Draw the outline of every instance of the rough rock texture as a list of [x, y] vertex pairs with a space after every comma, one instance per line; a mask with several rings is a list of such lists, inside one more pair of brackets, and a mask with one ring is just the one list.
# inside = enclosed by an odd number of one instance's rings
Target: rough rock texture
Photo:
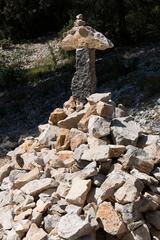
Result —
[[119, 235], [119, 236], [124, 234], [127, 230], [125, 225], [120, 217], [111, 204], [112, 203], [104, 202], [103, 203], [99, 205], [98, 210], [96, 216], [100, 221], [101, 224], [106, 232], [112, 235]]
[[112, 136], [114, 143], [118, 144], [127, 145], [131, 145], [135, 146], [137, 142], [138, 138], [139, 135], [141, 130], [139, 124], [138, 124], [130, 119], [129, 117], [123, 117], [125, 118], [120, 118], [114, 119], [111, 126]]
[[[131, 118], [119, 118], [118, 122], [122, 125], [116, 127], [115, 122], [114, 115], [109, 114], [110, 117], [102, 117], [103, 111], [107, 104], [114, 106], [109, 93], [94, 94], [88, 97], [88, 103], [84, 105], [72, 97], [65, 103], [61, 113], [66, 113], [66, 117], [62, 120], [38, 126], [41, 134], [34, 138], [28, 138], [18, 147], [14, 150], [8, 153], [11, 163], [3, 166], [0, 170], [0, 235], [2, 240], [28, 240], [32, 239], [51, 240], [97, 240], [101, 239], [122, 240], [158, 240], [160, 235], [160, 198], [159, 175], [159, 166], [160, 160], [158, 138], [156, 136], [152, 136], [140, 133], [139, 129], [135, 130], [133, 126], [138, 126]], [[90, 121], [92, 121], [92, 117], [106, 121], [114, 128], [107, 128], [107, 136], [104, 136], [104, 126], [99, 125], [96, 130], [101, 136], [97, 135], [93, 136], [94, 130], [90, 126]], [[115, 145], [114, 139], [119, 142]], [[62, 121], [62, 127], [59, 125]], [[81, 126], [81, 130], [77, 129]]]
[[93, 49], [87, 49], [81, 48], [83, 49], [76, 49], [76, 71], [72, 80], [71, 91], [72, 89], [72, 95], [82, 101], [85, 101], [85, 98], [90, 96], [90, 95], [96, 91], [96, 82], [95, 63], [95, 50]]
[[71, 50], [76, 49], [76, 71], [72, 80], [72, 83], [71, 88], [73, 97], [75, 97], [79, 100], [83, 102], [85, 101], [87, 97], [88, 97], [95, 92], [96, 92], [96, 85], [95, 62], [95, 49], [104, 50], [113, 47], [113, 44], [101, 33], [100, 33], [88, 26], [84, 26], [85, 22], [81, 19], [79, 19], [79, 15], [78, 15], [76, 20], [75, 25], [70, 31], [66, 33], [67, 36], [63, 39], [61, 43], [61, 47], [65, 50]]
[[[100, 50], [104, 50], [108, 48], [112, 48], [113, 46], [112, 42], [105, 37], [102, 33], [98, 32], [94, 29], [88, 26], [85, 26], [85, 21], [83, 21], [83, 17], [80, 13], [76, 18], [76, 22], [75, 20], [74, 26], [71, 30], [64, 34], [66, 35], [64, 39], [62, 40], [61, 45], [62, 48], [67, 51], [75, 49], [83, 48], [96, 49]], [[79, 16], [81, 15], [81, 19], [79, 19]]]

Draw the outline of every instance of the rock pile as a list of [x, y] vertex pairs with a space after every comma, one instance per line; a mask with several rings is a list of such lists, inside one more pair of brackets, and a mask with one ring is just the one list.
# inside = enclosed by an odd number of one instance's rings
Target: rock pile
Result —
[[63, 109], [58, 108], [51, 113], [48, 124], [39, 125], [40, 135], [36, 138], [27, 138], [22, 145], [7, 154], [12, 160], [12, 164], [4, 165], [0, 170], [0, 228], [0, 239], [7, 240], [46, 240], [97, 240], [114, 240], [119, 239], [126, 240], [156, 240], [160, 239], [160, 187], [159, 183], [160, 177], [160, 137], [156, 135], [147, 135], [141, 132], [139, 125], [133, 121], [130, 116], [125, 116], [125, 112], [121, 109], [117, 108], [111, 98], [111, 93], [100, 94], [96, 93], [88, 97], [88, 102], [83, 104], [72, 97], [65, 103]]

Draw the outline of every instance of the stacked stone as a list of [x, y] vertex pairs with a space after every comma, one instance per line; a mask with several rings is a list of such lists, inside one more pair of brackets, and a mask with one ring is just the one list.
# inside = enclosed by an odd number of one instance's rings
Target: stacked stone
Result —
[[142, 133], [138, 123], [134, 122], [122, 109], [116, 108], [114, 103], [111, 99], [111, 93], [96, 93], [89, 96], [85, 105], [72, 97], [65, 103], [63, 109], [58, 108], [51, 113], [48, 124], [39, 125], [40, 135], [36, 138], [26, 138], [24, 143], [13, 151], [8, 153], [8, 157], [12, 160], [11, 164], [4, 165], [0, 170], [1, 191], [0, 196], [0, 239], [6, 240], [46, 240], [97, 240], [119, 240], [141, 240], [160, 239], [160, 188], [159, 184], [160, 176], [160, 136]]

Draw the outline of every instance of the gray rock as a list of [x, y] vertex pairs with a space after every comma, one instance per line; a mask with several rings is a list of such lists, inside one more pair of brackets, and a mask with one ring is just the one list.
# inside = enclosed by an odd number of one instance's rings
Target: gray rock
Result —
[[136, 146], [139, 135], [141, 131], [139, 124], [132, 120], [131, 119], [130, 117], [122, 117], [124, 118], [119, 118], [113, 119], [112, 123], [111, 124], [111, 131], [113, 142], [116, 144], [127, 145], [131, 145]]
[[115, 171], [117, 172], [112, 172], [108, 175], [106, 179], [102, 184], [100, 188], [102, 192], [101, 196], [100, 197], [101, 201], [104, 201], [105, 200], [114, 198], [114, 194], [118, 188], [119, 188], [125, 183], [126, 179], [123, 172], [121, 171]]
[[12, 196], [11, 191], [1, 191], [0, 194], [0, 208], [10, 204], [12, 203]]
[[44, 216], [44, 228], [47, 233], [49, 233], [55, 228], [59, 221], [60, 220], [60, 216], [58, 214], [56, 215], [52, 215], [48, 214], [45, 218]]
[[121, 203], [122, 204], [130, 203], [135, 202], [135, 201], [140, 195], [141, 191], [142, 191], [144, 186], [142, 182], [138, 179], [134, 178], [136, 177], [131, 177], [129, 174], [128, 177], [126, 175], [126, 182], [116, 191], [114, 195], [117, 202]]
[[89, 120], [88, 125], [89, 135], [92, 136], [97, 137], [95, 138], [100, 138], [106, 136], [110, 134], [110, 121], [108, 121], [105, 119], [99, 116], [93, 115], [92, 115]]
[[138, 221], [142, 219], [143, 219], [142, 215], [139, 211], [138, 208], [135, 203], [129, 203], [124, 205], [118, 204], [120, 203], [115, 203], [115, 209], [119, 212], [121, 213], [123, 220], [126, 224], [127, 224]]
[[107, 103], [108, 103], [109, 100], [111, 100], [111, 92], [107, 92], [109, 93], [95, 93], [91, 95], [87, 98], [88, 102], [92, 105], [93, 104], [95, 104], [101, 101]]
[[95, 146], [95, 148], [89, 149], [84, 151], [84, 152], [81, 157], [81, 160], [84, 161], [90, 161], [105, 162], [109, 160], [109, 146], [107, 145], [102, 145], [98, 146]]
[[134, 169], [130, 171], [130, 174], [137, 178], [138, 179], [140, 179], [144, 184], [149, 185], [156, 185], [158, 184], [158, 180], [153, 177], [148, 175], [149, 174], [143, 173], [141, 172], [136, 169]]
[[77, 164], [80, 168], [84, 168], [88, 163], [88, 161], [83, 161], [82, 162], [81, 157], [85, 151], [89, 149], [88, 145], [87, 144], [83, 144], [81, 145], [77, 148], [75, 149], [74, 154], [74, 158]]
[[58, 233], [59, 237], [61, 237], [68, 240], [75, 240], [80, 237], [87, 235], [90, 233], [91, 229], [89, 222], [85, 220], [82, 220], [82, 218], [76, 214], [74, 213], [69, 213], [62, 217], [61, 218], [58, 225]]
[[80, 174], [80, 178], [85, 179], [87, 179], [97, 175], [98, 174], [97, 163], [96, 162], [92, 162], [90, 163], [82, 170], [81, 170]]
[[120, 160], [122, 164], [125, 169], [133, 169], [135, 168], [142, 172], [149, 174], [153, 168], [154, 167], [154, 163], [152, 159], [149, 158], [147, 153], [143, 150], [133, 146], [129, 145], [128, 147], [127, 145], [127, 151], [125, 155]]
[[76, 49], [76, 71], [72, 80], [71, 89], [73, 97], [74, 96], [80, 100], [81, 101], [85, 101], [87, 97], [88, 97], [93, 93], [96, 91], [96, 82], [95, 63], [95, 50], [93, 49], [86, 49], [82, 48], [80, 49]]
[[80, 206], [75, 205], [71, 204], [70, 204], [66, 206], [65, 211], [68, 213], [77, 213], [75, 214], [80, 215], [82, 211], [82, 207]]
[[33, 195], [33, 196], [37, 195], [45, 190], [46, 190], [52, 187], [56, 187], [57, 186], [57, 182], [50, 178], [47, 178], [43, 179], [35, 180], [28, 182], [30, 183], [25, 184], [21, 189], [23, 192], [29, 195]]
[[39, 127], [39, 128], [41, 132], [41, 133], [37, 139], [38, 139], [39, 144], [44, 145], [49, 145], [50, 141], [54, 140], [56, 139], [56, 135], [55, 126], [53, 126], [49, 124], [45, 124], [45, 125], [42, 126], [44, 127], [40, 126]]
[[13, 214], [13, 209], [11, 205], [10, 205], [0, 208], [0, 223], [3, 227], [3, 230], [8, 230], [12, 228]]

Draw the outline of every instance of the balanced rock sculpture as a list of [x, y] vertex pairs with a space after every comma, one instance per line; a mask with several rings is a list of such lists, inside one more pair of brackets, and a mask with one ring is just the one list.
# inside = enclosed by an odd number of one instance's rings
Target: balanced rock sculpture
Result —
[[100, 50], [104, 50], [108, 48], [112, 48], [114, 44], [101, 33], [96, 31], [96, 30], [89, 26], [85, 26], [86, 24], [83, 18], [83, 14], [76, 15], [76, 20], [73, 28], [69, 31], [65, 33], [65, 36], [61, 43], [61, 48], [67, 51], [76, 49], [76, 71], [72, 80], [71, 91], [72, 89], [72, 96], [79, 100], [83, 102], [85, 101], [87, 97], [96, 92], [96, 83], [95, 60], [95, 51], [96, 49]]

